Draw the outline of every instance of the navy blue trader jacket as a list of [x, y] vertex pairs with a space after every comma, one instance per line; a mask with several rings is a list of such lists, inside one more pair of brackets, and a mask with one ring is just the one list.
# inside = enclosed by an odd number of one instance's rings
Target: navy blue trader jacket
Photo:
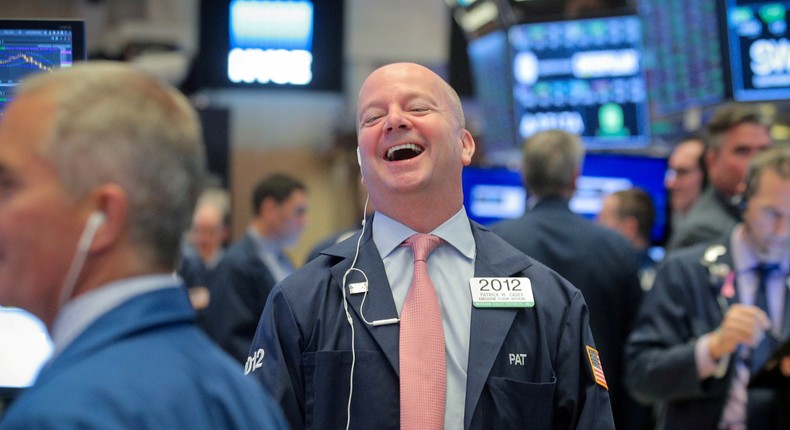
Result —
[[[647, 402], [663, 402], [657, 428], [669, 430], [700, 430], [717, 428], [735, 375], [736, 356], [731, 354], [725, 374], [699, 380], [695, 357], [695, 343], [699, 337], [718, 328], [729, 306], [738, 302], [737, 281], [724, 279], [733, 276], [733, 258], [728, 248], [728, 240], [723, 239], [708, 245], [699, 244], [671, 252], [659, 267], [654, 286], [646, 296], [626, 347], [626, 382], [636, 397]], [[769, 412], [772, 408], [787, 409], [776, 399], [773, 391], [753, 388], [749, 390], [748, 428], [768, 429], [789, 428], [770, 421], [777, 418], [775, 412]], [[790, 306], [786, 304], [783, 333], [790, 333]]]
[[[588, 346], [594, 348], [587, 308], [580, 292], [554, 272], [520, 252], [483, 227], [471, 223], [476, 245], [475, 277], [528, 277], [531, 281], [535, 303], [532, 308], [472, 308], [464, 425], [465, 429], [613, 429], [614, 425], [607, 390], [595, 380]], [[358, 234], [326, 250], [321, 255], [275, 287], [264, 310], [251, 350], [246, 370], [264, 383], [280, 403], [292, 428], [344, 428], [346, 424], [352, 360], [352, 333], [343, 307], [342, 280], [354, 257]], [[355, 327], [355, 364], [351, 410], [351, 429], [399, 429], [398, 325], [368, 326], [359, 317], [362, 294], [348, 295], [349, 308]], [[363, 237], [356, 267], [364, 271], [371, 282], [363, 311], [368, 321], [391, 318], [397, 313], [382, 261], [368, 229]], [[458, 285], [460, 289], [470, 294], [469, 285]]]

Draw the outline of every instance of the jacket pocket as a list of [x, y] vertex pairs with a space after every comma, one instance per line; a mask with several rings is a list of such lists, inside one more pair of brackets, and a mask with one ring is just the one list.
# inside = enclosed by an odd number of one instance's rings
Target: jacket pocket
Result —
[[551, 424], [553, 405], [553, 400], [556, 383], [556, 378], [550, 382], [536, 383], [498, 377], [491, 377], [487, 380], [483, 402], [483, 428], [490, 429], [522, 429], [526, 428], [537, 429], [549, 429]]
[[[303, 358], [305, 381], [305, 418], [306, 429], [346, 428], [349, 389], [351, 381], [352, 355], [351, 351], [320, 351], [305, 354]], [[352, 402], [351, 407], [351, 429], [398, 429], [399, 421], [399, 386], [397, 376], [384, 354], [378, 351], [356, 351], [356, 360], [354, 366]]]

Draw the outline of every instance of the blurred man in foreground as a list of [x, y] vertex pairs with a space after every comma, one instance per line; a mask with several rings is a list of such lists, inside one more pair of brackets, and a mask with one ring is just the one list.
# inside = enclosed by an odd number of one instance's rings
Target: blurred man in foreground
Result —
[[201, 134], [196, 114], [183, 96], [150, 76], [124, 65], [112, 63], [86, 63], [25, 79], [0, 124], [0, 303], [29, 310], [44, 322], [54, 341], [54, 354], [33, 385], [13, 403], [0, 424], [2, 430], [62, 428], [213, 429], [285, 428], [280, 413], [257, 383], [244, 379], [240, 369], [194, 325], [195, 315], [183, 285], [173, 275], [183, 232], [187, 229], [204, 172]]

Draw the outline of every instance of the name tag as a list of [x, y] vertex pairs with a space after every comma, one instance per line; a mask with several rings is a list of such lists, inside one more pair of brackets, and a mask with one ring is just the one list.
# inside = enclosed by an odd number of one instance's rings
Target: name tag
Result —
[[533, 307], [535, 304], [530, 280], [525, 277], [516, 278], [505, 277], [499, 278], [474, 278], [470, 279], [470, 287], [474, 306], [480, 308], [506, 308], [517, 307], [522, 308]]

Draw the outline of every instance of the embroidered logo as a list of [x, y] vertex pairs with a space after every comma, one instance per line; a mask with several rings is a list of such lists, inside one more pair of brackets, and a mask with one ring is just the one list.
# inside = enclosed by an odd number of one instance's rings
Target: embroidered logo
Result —
[[608, 386], [605, 377], [602, 367], [601, 362], [598, 351], [590, 346], [586, 346], [586, 348], [592, 371], [596, 383], [608, 390]]
[[258, 349], [255, 353], [247, 358], [245, 365], [244, 374], [246, 375], [256, 370], [257, 369], [262, 367], [262, 363], [265, 353], [263, 349]]

